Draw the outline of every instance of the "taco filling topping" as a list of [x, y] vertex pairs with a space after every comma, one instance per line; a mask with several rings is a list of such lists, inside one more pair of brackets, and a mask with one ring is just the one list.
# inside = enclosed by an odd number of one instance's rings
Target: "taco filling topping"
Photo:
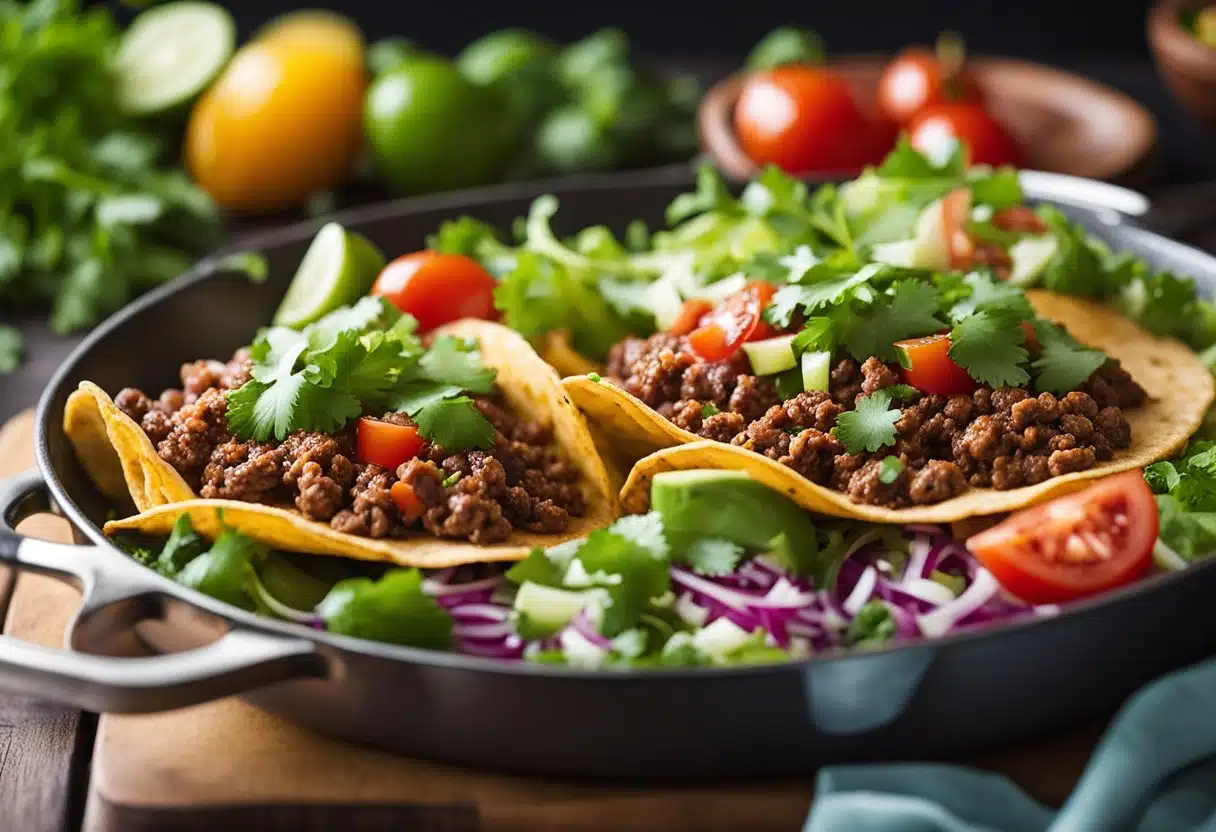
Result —
[[182, 388], [163, 391], [155, 400], [136, 388], [122, 389], [114, 403], [143, 428], [159, 454], [202, 497], [294, 507], [307, 519], [326, 523], [339, 532], [375, 538], [398, 538], [419, 527], [429, 534], [478, 543], [504, 542], [515, 529], [549, 534], [563, 532], [585, 509], [578, 472], [556, 453], [551, 428], [518, 417], [498, 392], [494, 371], [483, 366], [476, 346], [445, 335], [431, 340], [427, 349], [412, 331], [412, 321], [378, 299], [368, 298], [305, 329], [303, 333], [276, 327], [260, 333], [252, 348], [239, 350], [230, 362], [198, 361], [181, 367]]

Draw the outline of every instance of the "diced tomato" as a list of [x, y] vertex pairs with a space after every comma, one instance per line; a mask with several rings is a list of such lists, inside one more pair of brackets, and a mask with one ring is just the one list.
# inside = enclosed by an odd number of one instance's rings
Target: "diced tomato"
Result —
[[948, 396], [969, 393], [978, 388], [977, 383], [956, 363], [948, 355], [951, 344], [949, 334], [943, 333], [929, 336], [897, 342], [895, 346], [903, 372], [905, 382], [925, 393]]
[[942, 229], [952, 268], [965, 269], [971, 266], [975, 252], [975, 245], [964, 229], [969, 218], [972, 199], [970, 190], [963, 188], [956, 188], [943, 197], [941, 202], [942, 218]]
[[1029, 206], [1010, 206], [994, 212], [991, 222], [996, 228], [1007, 231], [1016, 232], [1045, 233], [1051, 229]]
[[762, 312], [777, 290], [774, 285], [764, 281], [751, 281], [741, 290], [723, 301], [702, 317], [697, 328], [689, 334], [689, 345], [694, 352], [707, 361], [725, 360], [734, 354], [744, 342], [771, 337], [774, 333], [774, 328], [762, 319]]
[[422, 250], [395, 259], [382, 270], [371, 290], [371, 295], [383, 297], [403, 312], [411, 315], [419, 321], [419, 332], [425, 332], [447, 323], [464, 318], [497, 320], [498, 313], [494, 305], [495, 278], [476, 261], [463, 255], [441, 254], [431, 250]]
[[697, 328], [703, 316], [713, 309], [713, 304], [707, 300], [698, 298], [685, 300], [680, 314], [668, 331], [676, 335], [686, 335]]
[[414, 425], [400, 425], [369, 418], [362, 418], [359, 422], [356, 435], [356, 449], [357, 457], [360, 462], [375, 464], [394, 472], [400, 465], [416, 456], [425, 442]]
[[397, 481], [390, 487], [390, 496], [402, 517], [406, 525], [410, 525], [421, 517], [426, 507], [412, 486], [402, 481]]
[[1024, 334], [1024, 340], [1025, 346], [1028, 350], [1037, 351], [1040, 347], [1034, 327], [1033, 323], [1029, 321], [1022, 321], [1021, 324]]
[[1133, 582], [1147, 571], [1152, 561], [1152, 549], [1160, 528], [1155, 499], [1140, 470], [1135, 470], [1100, 479], [1086, 489], [1016, 513], [1000, 523], [969, 538], [965, 545], [1008, 591], [1029, 603], [1058, 603], [1092, 595]]

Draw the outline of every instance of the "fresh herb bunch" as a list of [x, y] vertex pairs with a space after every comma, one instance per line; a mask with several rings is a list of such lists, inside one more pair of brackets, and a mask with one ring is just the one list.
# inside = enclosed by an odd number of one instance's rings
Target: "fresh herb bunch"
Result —
[[451, 337], [438, 337], [428, 350], [415, 333], [417, 322], [381, 298], [368, 296], [349, 307], [342, 307], [301, 330], [273, 326], [259, 332], [251, 348], [252, 379], [228, 395], [227, 424], [236, 436], [258, 440], [282, 439], [298, 429], [332, 433], [366, 410], [405, 412], [416, 421], [421, 435], [452, 451], [493, 445], [495, 430], [465, 393], [486, 394], [494, 391], [495, 371], [484, 366], [476, 346]]
[[[77, 0], [0, 1], [0, 166], [5, 184], [0, 202], [0, 309], [49, 308], [52, 330], [64, 334], [91, 326], [141, 292], [183, 272], [197, 253], [217, 240], [221, 222], [211, 201], [182, 171], [164, 163], [177, 141], [175, 125], [140, 121], [125, 114], [119, 106], [111, 62], [121, 33], [106, 8], [82, 10]], [[0, 369], [14, 364], [20, 345], [8, 329], [0, 346]]]

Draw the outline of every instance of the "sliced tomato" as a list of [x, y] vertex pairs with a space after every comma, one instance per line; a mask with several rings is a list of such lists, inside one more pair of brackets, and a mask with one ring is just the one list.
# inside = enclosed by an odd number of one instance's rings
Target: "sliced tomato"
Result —
[[1045, 233], [1051, 229], [1030, 207], [1018, 205], [1006, 207], [998, 210], [993, 214], [991, 221], [996, 228], [1007, 231], [1016, 232]]
[[397, 481], [390, 488], [390, 496], [402, 517], [406, 525], [410, 525], [421, 517], [425, 510], [425, 506], [413, 487], [405, 482]]
[[967, 539], [966, 546], [1008, 591], [1029, 603], [1057, 603], [1086, 597], [1133, 582], [1147, 571], [1152, 562], [1152, 551], [1159, 529], [1156, 503], [1141, 471], [1135, 470], [1100, 479], [1089, 488], [1016, 513], [1000, 523]]
[[356, 435], [356, 449], [357, 457], [360, 462], [375, 464], [394, 472], [400, 465], [416, 456], [425, 442], [414, 425], [401, 425], [370, 418], [362, 418], [359, 422]]
[[696, 354], [708, 361], [725, 360], [735, 353], [745, 342], [771, 337], [774, 333], [774, 328], [762, 319], [762, 312], [776, 292], [776, 286], [765, 281], [751, 281], [743, 289], [721, 302], [702, 317], [697, 328], [689, 334], [689, 346]]
[[707, 300], [698, 298], [685, 300], [680, 314], [668, 330], [671, 334], [680, 335], [687, 335], [699, 326], [702, 317], [713, 309], [713, 304]]
[[382, 270], [371, 291], [372, 295], [383, 297], [403, 312], [411, 315], [418, 320], [420, 332], [425, 332], [447, 323], [464, 318], [497, 320], [498, 314], [494, 305], [495, 278], [476, 261], [463, 255], [443, 254], [430, 250], [422, 250], [395, 259]]
[[966, 188], [956, 188], [941, 199], [942, 223], [942, 231], [949, 256], [951, 268], [966, 269], [971, 266], [975, 253], [975, 244], [964, 230], [970, 214], [972, 199], [971, 191]]
[[901, 341], [894, 345], [902, 367], [905, 382], [925, 393], [948, 396], [969, 393], [977, 389], [978, 385], [963, 369], [948, 356], [951, 342], [948, 334], [943, 333]]

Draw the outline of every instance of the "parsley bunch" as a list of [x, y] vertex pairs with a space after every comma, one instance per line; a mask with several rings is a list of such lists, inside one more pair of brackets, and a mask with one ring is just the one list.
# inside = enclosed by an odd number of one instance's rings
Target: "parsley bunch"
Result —
[[405, 412], [415, 420], [422, 435], [449, 450], [492, 446], [496, 432], [465, 393], [488, 394], [494, 390], [495, 372], [483, 365], [477, 347], [450, 337], [438, 338], [427, 351], [415, 333], [416, 322], [379, 297], [365, 297], [352, 306], [338, 309], [301, 331], [276, 326], [260, 331], [250, 350], [254, 364], [251, 380], [228, 394], [227, 425], [236, 436], [259, 441], [280, 440], [298, 429], [332, 433], [368, 409]]
[[[40, 0], [28, 3], [4, 0], [0, 4], [0, 112], [0, 168], [4, 184], [0, 207], [0, 309], [49, 308], [51, 329], [62, 334], [87, 328], [126, 303], [130, 298], [187, 270], [196, 255], [216, 242], [221, 224], [211, 200], [168, 160], [176, 139], [174, 126], [138, 120], [120, 110], [111, 59], [121, 34], [107, 10], [99, 7], [83, 13], [75, 0]], [[13, 368], [21, 348], [14, 329], [4, 328], [0, 338], [0, 371]]]

